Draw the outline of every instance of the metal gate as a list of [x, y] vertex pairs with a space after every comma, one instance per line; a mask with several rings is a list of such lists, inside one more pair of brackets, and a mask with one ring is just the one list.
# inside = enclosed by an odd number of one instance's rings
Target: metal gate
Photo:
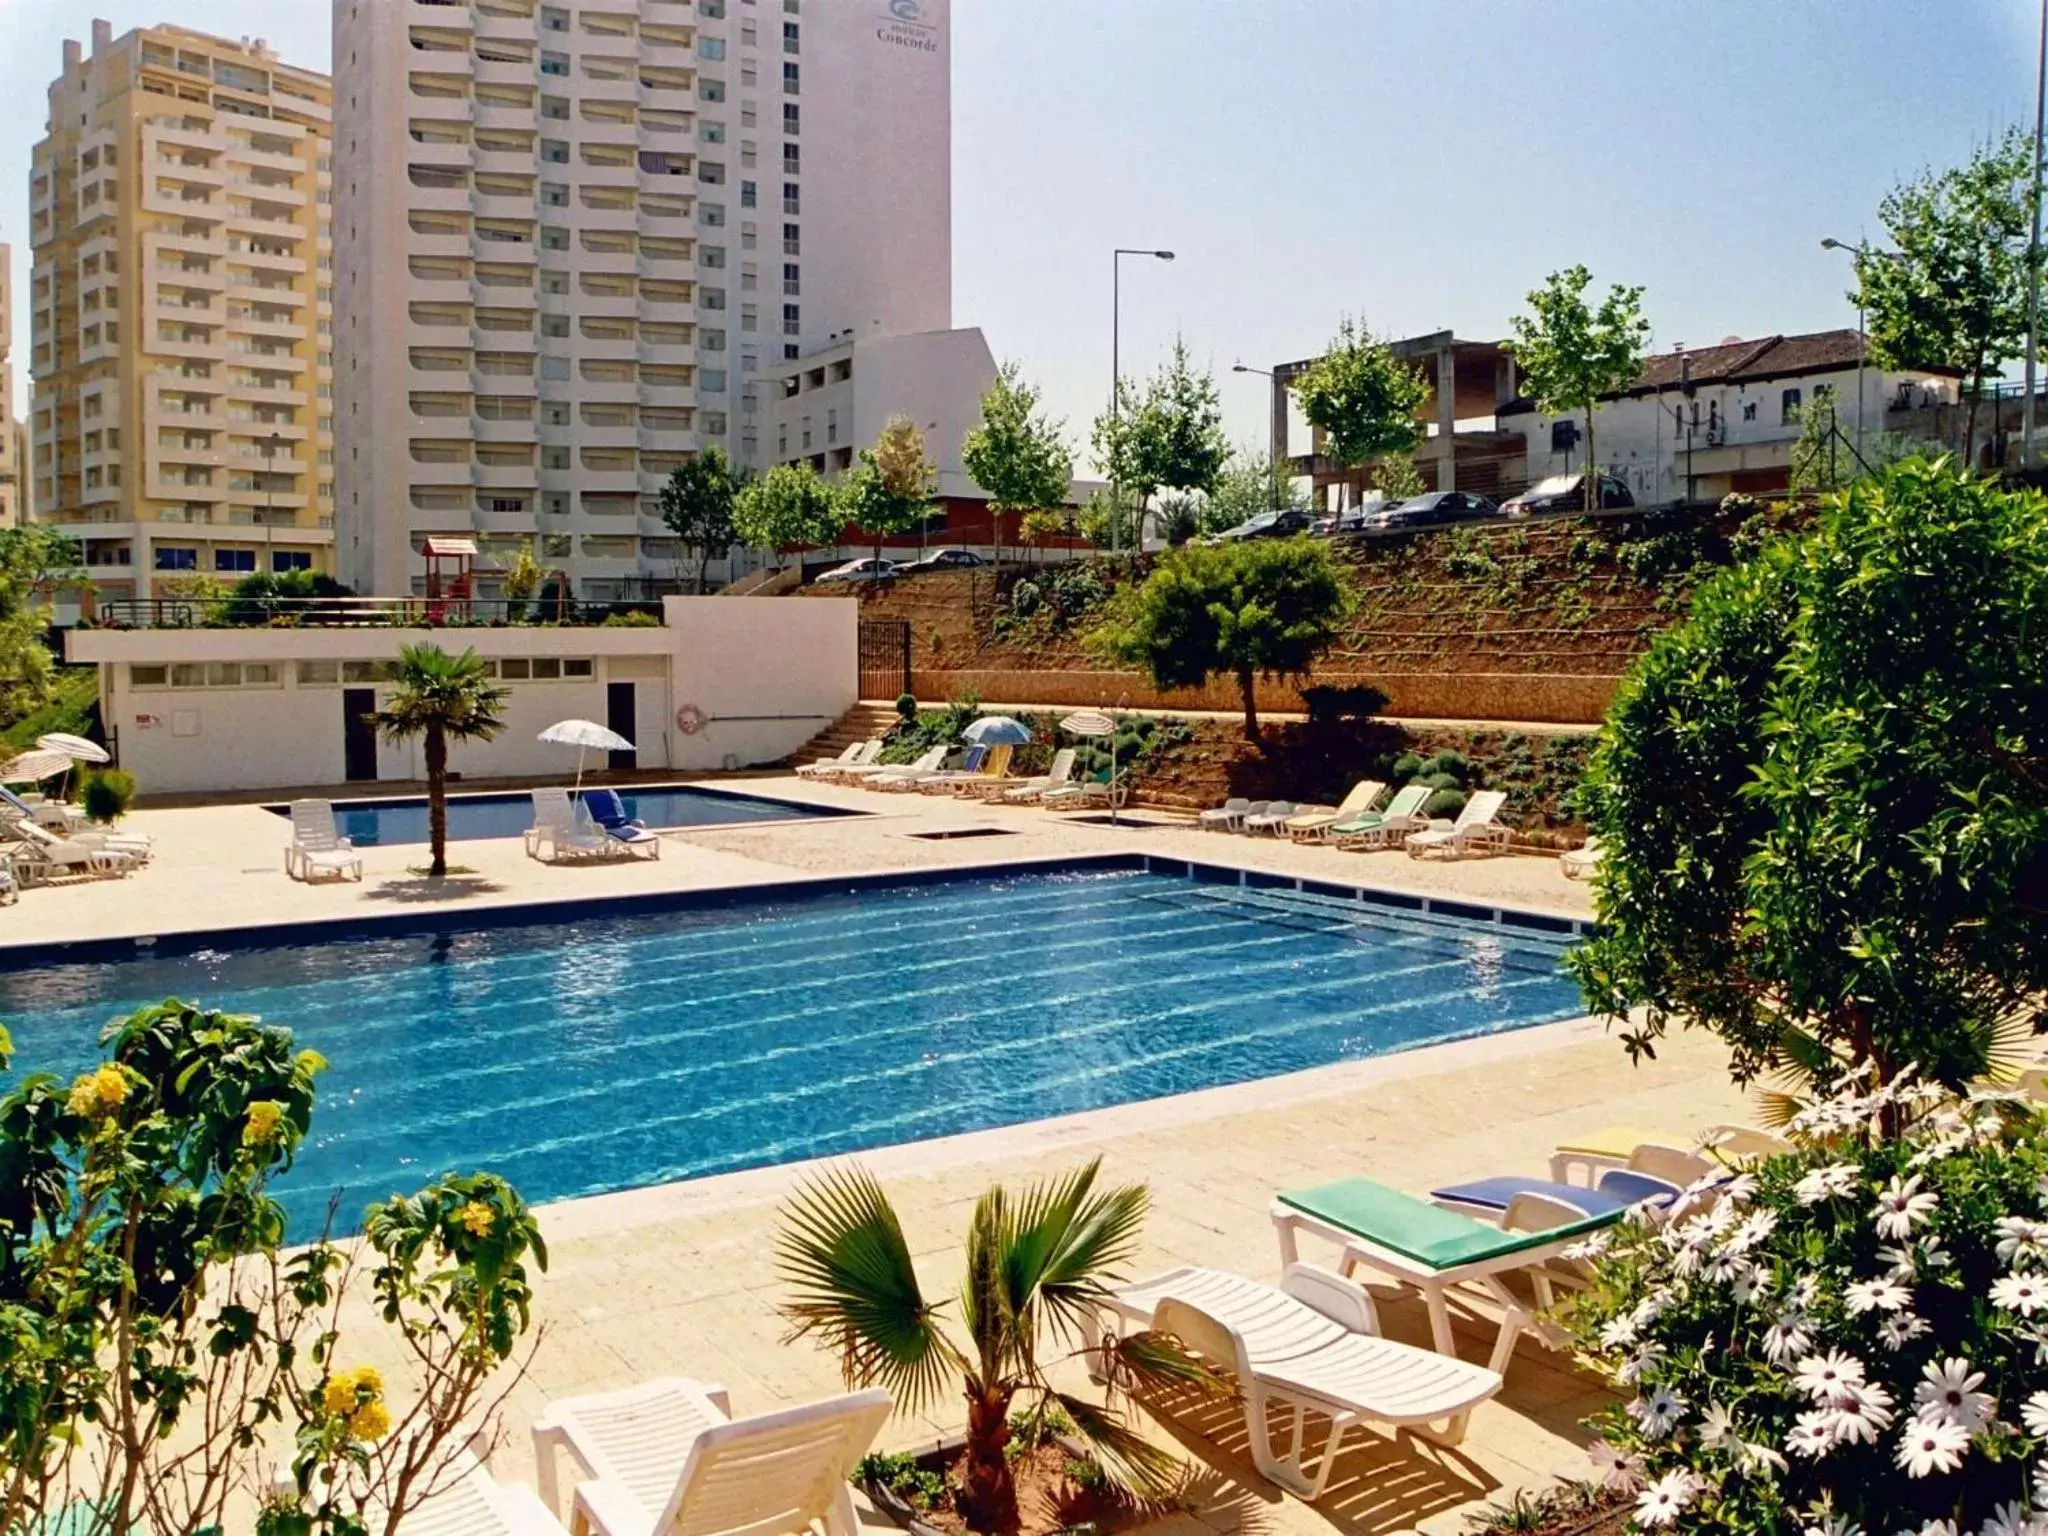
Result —
[[911, 626], [908, 620], [860, 620], [858, 629], [859, 693], [862, 699], [892, 701], [900, 695], [911, 691]]

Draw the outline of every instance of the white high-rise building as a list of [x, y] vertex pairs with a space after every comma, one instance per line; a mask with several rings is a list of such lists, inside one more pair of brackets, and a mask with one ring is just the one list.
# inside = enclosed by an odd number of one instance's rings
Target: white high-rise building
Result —
[[402, 595], [422, 585], [427, 537], [475, 540], [482, 593], [523, 547], [588, 599], [625, 597], [674, 582], [684, 561], [652, 508], [669, 470], [713, 442], [745, 464], [764, 459], [766, 381], [805, 355], [855, 336], [945, 329], [950, 323], [950, 97], [947, 0], [338, 0], [334, 9], [337, 555], [342, 574], [363, 590]]

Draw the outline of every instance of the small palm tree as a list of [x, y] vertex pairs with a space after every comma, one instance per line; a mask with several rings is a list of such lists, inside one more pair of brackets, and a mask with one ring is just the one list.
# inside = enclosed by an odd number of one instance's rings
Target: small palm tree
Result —
[[485, 663], [470, 649], [452, 657], [438, 645], [426, 643], [403, 648], [400, 655], [400, 689], [373, 718], [384, 737], [395, 745], [416, 736], [423, 737], [430, 814], [431, 878], [446, 875], [446, 778], [450, 741], [488, 741], [499, 735], [504, 723], [498, 714], [510, 692], [492, 682]]
[[925, 1299], [898, 1218], [878, 1184], [859, 1167], [829, 1171], [800, 1190], [787, 1210], [778, 1247], [779, 1269], [795, 1295], [782, 1311], [793, 1325], [790, 1339], [814, 1336], [839, 1356], [848, 1386], [882, 1385], [904, 1411], [918, 1411], [938, 1398], [950, 1377], [958, 1380], [966, 1400], [967, 1438], [957, 1510], [972, 1531], [1002, 1533], [1018, 1529], [1017, 1493], [1006, 1451], [1014, 1406], [1024, 1398], [1023, 1422], [1042, 1427], [1056, 1405], [1093, 1448], [1106, 1473], [1141, 1493], [1169, 1490], [1179, 1464], [1132, 1429], [1114, 1396], [1137, 1385], [1191, 1385], [1222, 1393], [1224, 1384], [1164, 1335], [1140, 1333], [1103, 1344], [1097, 1363], [1112, 1395], [1102, 1407], [1056, 1390], [1048, 1383], [1047, 1335], [1063, 1359], [1084, 1352], [1106, 1296], [1134, 1251], [1149, 1195], [1141, 1185], [1095, 1192], [1099, 1158], [1069, 1176], [1032, 1185], [1018, 1197], [994, 1186], [978, 1200], [967, 1235], [966, 1273], [960, 1294], [964, 1343], [940, 1322], [946, 1304]]

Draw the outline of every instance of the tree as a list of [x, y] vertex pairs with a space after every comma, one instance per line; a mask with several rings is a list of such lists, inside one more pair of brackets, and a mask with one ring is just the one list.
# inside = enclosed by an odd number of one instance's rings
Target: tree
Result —
[[981, 419], [963, 441], [962, 462], [970, 476], [987, 494], [995, 532], [996, 557], [1000, 564], [1002, 518], [1014, 515], [1019, 519], [1021, 538], [1033, 515], [1064, 508], [1072, 481], [1072, 454], [1065, 441], [1065, 422], [1051, 420], [1041, 412], [1039, 388], [1024, 381], [1018, 364], [1006, 363], [981, 399]]
[[1585, 298], [1592, 276], [1583, 264], [1550, 275], [1544, 286], [1526, 295], [1533, 314], [1513, 316], [1511, 351], [1528, 393], [1545, 412], [1583, 411], [1586, 429], [1585, 511], [1595, 511], [1600, 504], [1594, 422], [1598, 398], [1632, 386], [1640, 375], [1650, 326], [1639, 310], [1643, 288], [1612, 285], [1596, 311]]
[[736, 539], [734, 507], [741, 480], [722, 448], [713, 443], [672, 470], [659, 495], [658, 504], [660, 518], [681, 543], [697, 551], [699, 560], [698, 593], [705, 591], [710, 560], [729, 549]]
[[1008, 1457], [1013, 1405], [1026, 1398], [1025, 1420], [1042, 1424], [1055, 1409], [1062, 1411], [1108, 1469], [1145, 1492], [1164, 1492], [1175, 1463], [1132, 1428], [1114, 1400], [1102, 1407], [1051, 1386], [1048, 1341], [1075, 1356], [1087, 1351], [1116, 1391], [1143, 1383], [1220, 1390], [1219, 1381], [1167, 1337], [1146, 1331], [1094, 1348], [1102, 1303], [1135, 1253], [1148, 1196], [1142, 1185], [1096, 1191], [1099, 1158], [1074, 1173], [1013, 1195], [997, 1186], [981, 1196], [970, 1219], [960, 1304], [963, 1339], [942, 1322], [943, 1301], [926, 1299], [898, 1216], [878, 1184], [860, 1167], [821, 1174], [793, 1197], [777, 1247], [778, 1267], [793, 1296], [782, 1308], [796, 1338], [813, 1337], [839, 1359], [848, 1386], [882, 1385], [901, 1411], [917, 1413], [936, 1403], [951, 1376], [966, 1397], [967, 1440], [956, 1508], [972, 1531], [1011, 1532], [1019, 1528], [1016, 1490]]
[[1872, 356], [1886, 367], [1951, 369], [1961, 374], [1969, 391], [1963, 463], [1972, 465], [1978, 401], [1987, 378], [2020, 353], [2026, 333], [2034, 179], [2032, 136], [2015, 127], [1980, 149], [1966, 165], [1924, 174], [1893, 189], [1878, 210], [1894, 249], [1861, 248], [1855, 257], [1860, 300], [1865, 308]]
[[1306, 509], [1311, 501], [1307, 490], [1284, 462], [1275, 460], [1268, 451], [1247, 446], [1236, 449], [1214, 483], [1199, 513], [1199, 532], [1215, 533], [1234, 527], [1259, 514], [1276, 509]]
[[452, 742], [491, 741], [505, 725], [499, 713], [509, 698], [509, 690], [492, 682], [490, 672], [472, 648], [455, 657], [431, 642], [402, 648], [399, 660], [399, 688], [373, 718], [387, 740], [397, 744], [421, 736], [428, 789], [431, 854], [430, 876], [437, 879], [446, 875], [446, 781], [449, 747]]
[[1350, 467], [1382, 454], [1407, 454], [1423, 440], [1424, 430], [1416, 415], [1428, 398], [1430, 387], [1417, 366], [1394, 358], [1389, 347], [1347, 316], [1324, 354], [1291, 381], [1291, 388], [1308, 422], [1323, 433], [1323, 452], [1341, 466]]
[[1622, 1037], [1632, 1056], [1647, 1056], [1675, 1018], [1727, 1040], [1739, 1082], [1776, 1072], [1824, 1083], [1854, 1065], [1887, 1082], [1907, 1067], [1957, 1087], [1984, 1073], [2010, 1032], [2033, 1027], [2048, 977], [2048, 655], [2037, 641], [2048, 583], [2048, 500], [1954, 473], [1948, 462], [1915, 460], [1884, 470], [1834, 498], [1804, 538], [1779, 537], [1699, 591], [1690, 620], [1662, 635], [1620, 690], [1587, 771], [1580, 800], [1604, 852], [1594, 888], [1602, 932], [1569, 961], [1592, 1009], [1615, 1018], [1643, 1010]]
[[838, 518], [872, 535], [876, 561], [880, 560], [885, 536], [915, 529], [928, 514], [930, 496], [935, 480], [935, 468], [926, 453], [922, 435], [906, 417], [891, 418], [873, 447], [861, 450], [857, 465], [833, 487]]
[[1117, 486], [1130, 495], [1141, 534], [1144, 511], [1152, 496], [1162, 489], [1206, 493], [1212, 489], [1231, 451], [1222, 426], [1220, 398], [1212, 375], [1194, 373], [1183, 341], [1177, 337], [1170, 359], [1142, 390], [1128, 380], [1118, 381], [1118, 408], [1114, 417], [1107, 411], [1094, 423], [1093, 440], [1097, 456]]
[[501, 588], [506, 604], [506, 619], [508, 623], [521, 621], [526, 615], [526, 606], [540, 586], [542, 573], [530, 543], [521, 545], [512, 564], [501, 577]]
[[1159, 689], [1197, 687], [1214, 675], [1234, 678], [1243, 702], [1246, 738], [1258, 740], [1255, 676], [1303, 676], [1335, 640], [1354, 603], [1324, 544], [1300, 538], [1187, 547], [1165, 556], [1133, 598], [1126, 613], [1101, 630], [1097, 645], [1114, 657], [1143, 665]]
[[1397, 453], [1386, 455], [1374, 469], [1374, 483], [1387, 503], [1395, 504], [1425, 493], [1424, 480], [1410, 455]]
[[800, 546], [819, 546], [836, 537], [844, 522], [831, 491], [808, 465], [777, 465], [741, 488], [735, 500], [733, 515], [735, 532], [748, 546], [783, 553]]
[[7, 723], [20, 718], [44, 698], [54, 671], [54, 659], [44, 639], [50, 620], [46, 603], [56, 583], [83, 579], [82, 552], [77, 541], [41, 524], [0, 529], [0, 715]]

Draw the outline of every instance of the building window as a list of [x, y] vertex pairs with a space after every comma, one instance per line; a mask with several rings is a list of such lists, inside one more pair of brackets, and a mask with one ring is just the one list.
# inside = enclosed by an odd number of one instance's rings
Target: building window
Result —
[[1795, 424], [1798, 418], [1802, 399], [1801, 389], [1795, 388], [1785, 388], [1781, 394], [1781, 423], [1787, 425]]
[[726, 99], [726, 89], [723, 81], [715, 78], [699, 77], [700, 100], [711, 103], [723, 103]]
[[785, 61], [782, 67], [783, 87], [785, 94], [798, 94], [800, 90], [800, 67], [796, 62]]
[[782, 194], [783, 210], [788, 215], [800, 215], [800, 185], [793, 182], [784, 182]]
[[785, 304], [783, 308], [783, 326], [784, 334], [793, 336], [800, 334], [800, 305]]
[[198, 567], [197, 549], [158, 546], [154, 551], [154, 569], [161, 571], [196, 571]]
[[783, 104], [783, 132], [793, 136], [800, 133], [800, 106], [794, 102]]
[[700, 55], [703, 59], [711, 61], [723, 61], [727, 55], [724, 39], [712, 37], [700, 38], [699, 49]]
[[740, 200], [742, 208], [750, 209], [758, 207], [758, 184], [754, 181], [744, 179], [741, 183]]
[[698, 381], [701, 392], [715, 394], [723, 394], [727, 387], [727, 375], [724, 369], [703, 368], [699, 370]]
[[297, 550], [272, 550], [270, 563], [272, 571], [278, 573], [293, 571], [310, 570], [312, 564], [311, 551]]
[[791, 256], [801, 255], [800, 225], [785, 223], [782, 228], [782, 236], [783, 254]]
[[783, 267], [783, 290], [786, 296], [797, 296], [801, 293], [800, 278], [800, 265], [793, 263], [785, 263]]
[[1569, 454], [1576, 449], [1579, 439], [1579, 429], [1576, 420], [1566, 418], [1553, 421], [1550, 430], [1550, 450], [1552, 454]]
[[218, 573], [252, 573], [256, 568], [255, 550], [221, 549], [214, 550], [214, 570]]
[[800, 52], [800, 29], [798, 23], [786, 22], [783, 26], [783, 51], [787, 54], [796, 54]]
[[301, 686], [336, 685], [340, 680], [340, 663], [334, 660], [314, 661], [301, 660], [296, 665], [296, 681]]
[[794, 143], [785, 143], [782, 147], [783, 167], [785, 174], [793, 175], [801, 173], [801, 157], [800, 146]]

